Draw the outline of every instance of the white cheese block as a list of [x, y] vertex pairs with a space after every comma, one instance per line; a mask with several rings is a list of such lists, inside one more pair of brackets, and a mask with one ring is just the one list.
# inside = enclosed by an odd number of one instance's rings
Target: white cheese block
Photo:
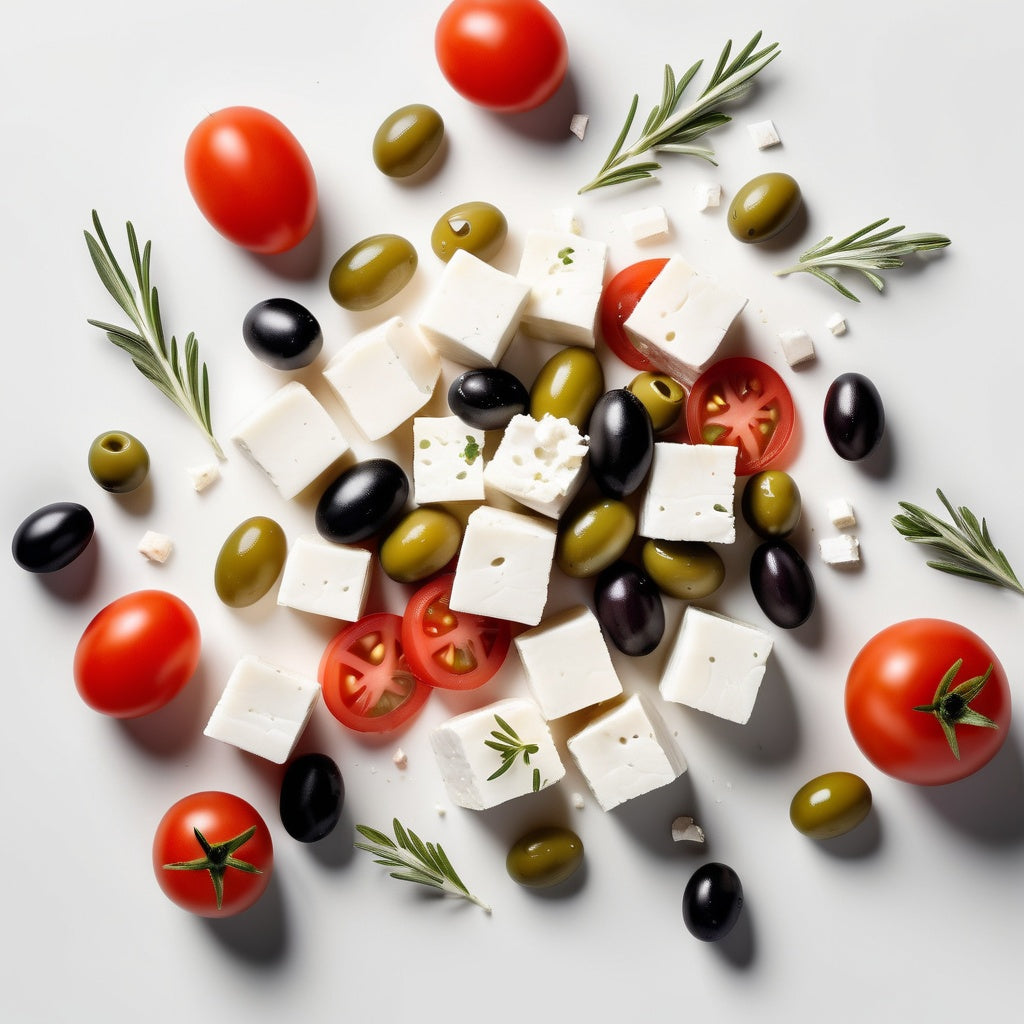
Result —
[[686, 762], [658, 712], [638, 693], [593, 721], [567, 741], [568, 749], [602, 809], [607, 810], [673, 782], [687, 769]]
[[212, 462], [201, 465], [188, 467], [187, 471], [192, 481], [195, 492], [201, 492], [205, 490], [220, 478], [220, 470], [217, 463]]
[[483, 448], [485, 441], [485, 431], [468, 425], [456, 416], [443, 417], [417, 417], [413, 423], [413, 481], [415, 501], [419, 504], [453, 501], [481, 500], [485, 497]]
[[351, 622], [360, 618], [365, 608], [371, 575], [371, 553], [368, 549], [332, 543], [314, 535], [306, 535], [296, 539], [287, 554], [277, 598], [277, 605]]
[[166, 562], [173, 550], [173, 540], [168, 536], [148, 529], [139, 542], [138, 551], [144, 555], [150, 560], [161, 564]]
[[826, 326], [834, 336], [839, 336], [845, 334], [847, 329], [847, 322], [841, 313], [837, 312], [831, 315], [826, 322]]
[[814, 358], [815, 352], [813, 341], [808, 333], [802, 329], [793, 329], [779, 332], [779, 338], [783, 354], [789, 365], [794, 366]]
[[582, 141], [589, 123], [589, 116], [581, 113], [572, 114], [569, 127], [570, 132]]
[[744, 725], [752, 713], [773, 644], [771, 636], [757, 627], [689, 604], [686, 609], [659, 684], [663, 698]]
[[859, 542], [857, 537], [849, 534], [842, 534], [831, 537], [819, 539], [819, 549], [822, 559], [826, 564], [834, 566], [840, 565], [854, 565], [860, 562]]
[[762, 149], [773, 147], [781, 142], [781, 138], [775, 125], [772, 120], [762, 120], [748, 125], [748, 131], [751, 138], [757, 148]]
[[707, 182], [701, 182], [696, 185], [694, 189], [697, 210], [702, 212], [706, 210], [720, 207], [722, 196], [722, 187], [719, 183]]
[[838, 498], [828, 501], [826, 508], [827, 514], [833, 525], [840, 529], [848, 528], [857, 524], [856, 515], [850, 502], [844, 498]]
[[622, 222], [634, 242], [640, 242], [666, 235], [669, 229], [668, 219], [664, 207], [658, 206], [650, 206], [631, 211], [623, 215]]

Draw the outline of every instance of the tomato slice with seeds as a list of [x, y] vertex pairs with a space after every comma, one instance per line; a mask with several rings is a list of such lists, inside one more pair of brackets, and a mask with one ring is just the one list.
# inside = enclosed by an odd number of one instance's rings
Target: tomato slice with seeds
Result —
[[401, 640], [402, 618], [393, 613], [379, 612], [369, 614], [343, 628], [328, 645], [321, 659], [318, 675], [325, 704], [337, 720], [355, 731], [380, 733], [391, 731], [406, 723], [420, 710], [430, 694], [430, 687], [420, 680], [407, 661]]
[[408, 662], [418, 677], [433, 686], [455, 690], [467, 690], [479, 687], [495, 675], [505, 660], [511, 641], [511, 626], [506, 620], [450, 610], [449, 603], [454, 575], [449, 574], [434, 579], [422, 587], [411, 597], [402, 620], [402, 639]]
[[618, 272], [605, 286], [600, 303], [600, 324], [603, 340], [614, 355], [627, 365], [635, 369], [660, 372], [656, 366], [636, 348], [623, 326], [642, 296], [667, 263], [667, 258], [652, 258], [631, 265]]
[[794, 404], [785, 383], [775, 370], [766, 364], [750, 357], [738, 356], [718, 361], [704, 371], [694, 384], [687, 399], [686, 418], [690, 441], [695, 444], [729, 444], [738, 447], [736, 474], [740, 476], [752, 475], [778, 463], [794, 435], [796, 420]]

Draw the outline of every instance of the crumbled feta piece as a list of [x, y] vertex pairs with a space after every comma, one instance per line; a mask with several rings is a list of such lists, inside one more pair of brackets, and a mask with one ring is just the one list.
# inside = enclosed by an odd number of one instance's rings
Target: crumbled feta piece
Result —
[[371, 576], [371, 552], [363, 548], [332, 543], [313, 534], [296, 538], [287, 554], [277, 598], [277, 605], [350, 622], [358, 620], [364, 612]]
[[443, 417], [417, 417], [413, 423], [413, 480], [415, 501], [419, 504], [468, 500], [483, 500], [485, 495], [483, 449], [485, 441], [485, 431], [468, 425], [456, 416]]
[[213, 462], [202, 465], [187, 468], [187, 472], [192, 480], [194, 489], [197, 493], [205, 490], [220, 478], [220, 470], [217, 463]]
[[816, 356], [813, 341], [808, 333], [801, 329], [779, 331], [779, 337], [783, 354], [790, 366], [794, 366], [812, 359]]
[[830, 316], [826, 322], [826, 326], [834, 336], [839, 336], [845, 334], [847, 329], [847, 322], [840, 312], [835, 312]]
[[585, 800], [583, 795], [578, 792], [574, 792], [571, 797], [573, 806], [576, 810], [581, 810], [585, 808]]
[[408, 764], [408, 757], [405, 751], [400, 747], [395, 750], [391, 760], [398, 769], [403, 770], [407, 768]]
[[577, 113], [571, 117], [569, 128], [570, 132], [582, 141], [584, 137], [589, 121], [589, 116], [585, 114]]
[[684, 841], [694, 842], [703, 844], [705, 840], [705, 834], [702, 828], [694, 822], [693, 818], [689, 816], [680, 816], [673, 821], [671, 827], [672, 839], [677, 842]]
[[826, 511], [828, 516], [833, 525], [839, 529], [843, 529], [855, 526], [857, 521], [853, 507], [847, 499], [843, 498], [831, 499], [827, 504]]
[[161, 564], [167, 561], [173, 549], [173, 540], [168, 536], [151, 530], [147, 530], [140, 541], [137, 550], [150, 560]]
[[634, 242], [640, 242], [668, 234], [669, 226], [666, 212], [663, 206], [651, 206], [632, 211], [623, 215], [622, 221]]
[[840, 534], [832, 537], [823, 538], [819, 539], [819, 548], [822, 559], [827, 565], [851, 565], [860, 563], [859, 541], [856, 536], [849, 534]]
[[719, 183], [707, 182], [701, 182], [696, 185], [694, 189], [697, 210], [701, 212], [720, 206], [722, 197], [722, 187]]
[[758, 149], [766, 149], [779, 144], [781, 139], [773, 120], [765, 120], [748, 125], [748, 131], [752, 140]]

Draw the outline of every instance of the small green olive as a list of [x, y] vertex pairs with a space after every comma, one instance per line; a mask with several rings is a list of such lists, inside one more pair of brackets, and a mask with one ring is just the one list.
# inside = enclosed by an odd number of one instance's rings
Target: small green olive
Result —
[[234, 529], [223, 543], [216, 562], [214, 574], [215, 589], [222, 602], [230, 607], [241, 608], [254, 604], [272, 588], [282, 570], [287, 552], [286, 536], [280, 525], [269, 517], [257, 516], [245, 520]]
[[388, 576], [400, 583], [413, 583], [424, 579], [443, 569], [457, 553], [462, 541], [462, 528], [458, 519], [443, 509], [421, 507], [411, 511], [401, 519], [380, 545], [378, 554], [381, 566]]
[[443, 262], [448, 262], [456, 250], [465, 250], [483, 261], [490, 261], [499, 253], [507, 237], [508, 227], [506, 218], [498, 208], [487, 202], [473, 201], [460, 204], [450, 209], [437, 220], [431, 234], [431, 245], [434, 252]]
[[344, 308], [355, 311], [367, 310], [380, 305], [394, 296], [406, 286], [415, 272], [418, 260], [414, 246], [403, 237], [391, 234], [377, 234], [355, 244], [338, 259], [331, 271], [329, 279], [329, 289], [333, 299]]
[[651, 539], [646, 541], [642, 549], [641, 557], [644, 568], [663, 593], [672, 597], [692, 600], [705, 598], [719, 588], [725, 577], [725, 568], [721, 556], [707, 543], [696, 541], [667, 541]]
[[423, 104], [409, 104], [391, 113], [381, 124], [374, 136], [372, 149], [374, 164], [386, 175], [397, 178], [406, 177], [422, 169], [438, 151], [444, 136], [444, 123], [439, 113], [431, 107]]
[[686, 399], [686, 391], [680, 383], [667, 375], [648, 372], [643, 372], [634, 377], [627, 389], [636, 396], [646, 408], [650, 416], [654, 433], [665, 432], [676, 425], [685, 409]]
[[566, 575], [576, 578], [587, 578], [595, 576], [622, 556], [634, 536], [636, 524], [635, 514], [628, 504], [616, 499], [602, 499], [573, 511], [560, 522], [556, 545], [556, 562]]
[[791, 802], [790, 819], [795, 828], [803, 834], [816, 839], [828, 839], [845, 834], [857, 826], [867, 817], [872, 805], [872, 796], [868, 785], [858, 776], [848, 772], [839, 771], [823, 774], [811, 780], [798, 790]]
[[745, 485], [741, 501], [742, 516], [757, 535], [765, 539], [782, 538], [789, 536], [797, 526], [801, 515], [801, 495], [795, 482], [789, 474], [781, 470], [768, 470], [752, 475]]
[[93, 479], [105, 490], [115, 493], [126, 493], [137, 489], [147, 478], [150, 463], [148, 451], [141, 441], [127, 432], [114, 430], [100, 434], [91, 444], [88, 455], [88, 467]]
[[507, 872], [513, 880], [524, 887], [535, 888], [551, 887], [565, 881], [575, 873], [582, 863], [584, 854], [583, 844], [579, 837], [567, 828], [556, 826], [547, 826], [535, 829], [524, 835], [513, 844], [506, 858]]
[[604, 375], [600, 360], [593, 350], [576, 347], [567, 347], [556, 352], [541, 368], [530, 391], [530, 416], [539, 420], [546, 414], [567, 419], [581, 431], [585, 430], [593, 407], [604, 392]]
[[799, 185], [790, 175], [779, 172], [771, 172], [757, 176], [740, 188], [733, 198], [728, 211], [727, 221], [731, 234], [740, 241], [754, 243], [766, 240], [780, 233], [792, 222], [800, 208], [802, 201]]

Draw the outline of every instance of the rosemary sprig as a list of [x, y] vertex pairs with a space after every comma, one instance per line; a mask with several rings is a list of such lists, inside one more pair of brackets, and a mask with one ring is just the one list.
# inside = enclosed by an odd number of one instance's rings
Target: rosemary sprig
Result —
[[703, 64], [702, 59], [693, 64], [678, 81], [671, 67], [665, 67], [661, 102], [652, 110], [639, 137], [625, 149], [639, 103], [639, 95], [634, 95], [625, 123], [605, 162], [593, 180], [579, 189], [579, 195], [603, 187], [652, 177], [661, 165], [653, 161], [636, 159], [652, 150], [696, 156], [715, 164], [713, 149], [692, 144], [709, 131], [730, 121], [730, 116], [714, 108], [720, 105], [738, 100], [747, 92], [753, 78], [781, 53], [776, 42], [757, 50], [762, 35], [759, 31], [731, 62], [732, 40], [726, 42], [710, 80], [696, 102], [676, 113], [683, 94]]
[[88, 323], [104, 331], [112, 343], [128, 352], [139, 371], [190, 417], [203, 432], [219, 458], [226, 457], [212, 432], [208, 372], [205, 363], [200, 366], [198, 343], [194, 333], [189, 332], [184, 345], [184, 370], [181, 365], [177, 340], [173, 335], [167, 344], [163, 330], [157, 289], [150, 281], [151, 242], [147, 241], [141, 251], [132, 222], [126, 224], [129, 248], [137, 289], [132, 286], [116, 259], [106, 237], [95, 209], [92, 213], [95, 236], [87, 230], [84, 234], [92, 261], [103, 284], [134, 326], [135, 330], [92, 319]]
[[[501, 759], [500, 767], [488, 777], [487, 781], [495, 780], [507, 772], [521, 756], [525, 765], [529, 766], [531, 756], [539, 753], [539, 746], [534, 743], [524, 743], [513, 728], [502, 718], [495, 713], [494, 718], [500, 729], [490, 731], [493, 739], [484, 741], [486, 746], [499, 752]], [[541, 789], [540, 768], [533, 767], [532, 788], [535, 793]]]
[[391, 877], [428, 886], [449, 895], [465, 899], [476, 904], [489, 914], [492, 909], [471, 893], [459, 877], [440, 844], [425, 843], [411, 830], [407, 830], [396, 817], [393, 821], [395, 841], [382, 832], [365, 825], [355, 825], [356, 829], [368, 842], [354, 842], [355, 847], [374, 855], [376, 864], [397, 869], [390, 872]]
[[823, 268], [850, 268], [862, 274], [880, 292], [884, 287], [884, 279], [874, 271], [899, 268], [904, 265], [903, 257], [916, 252], [938, 249], [951, 245], [948, 237], [932, 233], [898, 234], [906, 229], [903, 225], [884, 227], [890, 218], [882, 218], [836, 242], [830, 234], [800, 256], [797, 264], [775, 272], [777, 276], [785, 276], [797, 272], [807, 272], [827, 283], [849, 299], [859, 301], [856, 295]]
[[920, 507], [907, 502], [898, 502], [904, 513], [894, 516], [891, 524], [908, 542], [928, 545], [938, 549], [948, 557], [943, 560], [930, 560], [926, 564], [940, 571], [1005, 588], [1024, 594], [1024, 589], [1003, 553], [993, 544], [985, 519], [980, 520], [966, 507], [953, 508], [941, 490], [936, 490], [938, 497], [949, 514], [951, 522], [946, 522]]

